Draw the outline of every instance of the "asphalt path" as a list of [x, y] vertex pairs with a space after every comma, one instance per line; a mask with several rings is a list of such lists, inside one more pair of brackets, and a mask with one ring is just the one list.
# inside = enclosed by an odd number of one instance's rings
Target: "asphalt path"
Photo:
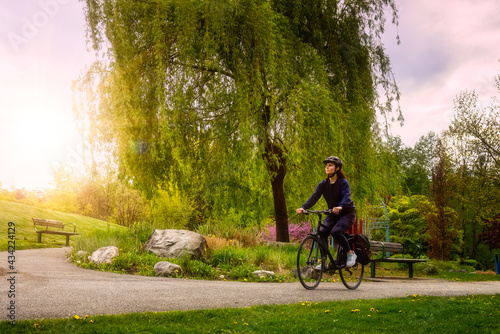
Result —
[[[353, 291], [346, 289], [342, 283], [322, 283], [313, 291], [305, 290], [300, 283], [258, 283], [223, 281], [209, 281], [186, 279], [141, 276], [111, 273], [82, 269], [67, 261], [68, 248], [56, 248], [15, 251], [15, 274], [9, 269], [8, 252], [0, 252], [0, 320], [8, 320], [9, 311], [7, 308], [14, 300], [16, 320], [48, 318], [67, 318], [76, 315], [120, 314], [138, 312], [248, 307], [253, 305], [297, 303], [301, 301], [315, 302], [358, 299], [376, 299], [406, 296], [416, 294], [434, 296], [456, 296], [478, 294], [500, 294], [500, 282], [453, 282], [444, 280], [424, 279], [400, 279], [394, 280], [384, 279], [362, 283], [359, 288]], [[15, 297], [9, 295], [13, 288]]]

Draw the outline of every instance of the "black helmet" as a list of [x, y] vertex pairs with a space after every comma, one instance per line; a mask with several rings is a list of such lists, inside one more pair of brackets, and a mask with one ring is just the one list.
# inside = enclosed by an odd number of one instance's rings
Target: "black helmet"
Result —
[[327, 158], [323, 161], [324, 164], [328, 163], [332, 163], [335, 164], [336, 167], [339, 167], [339, 169], [343, 169], [342, 168], [343, 163], [342, 162], [338, 157], [334, 156], [331, 156]]

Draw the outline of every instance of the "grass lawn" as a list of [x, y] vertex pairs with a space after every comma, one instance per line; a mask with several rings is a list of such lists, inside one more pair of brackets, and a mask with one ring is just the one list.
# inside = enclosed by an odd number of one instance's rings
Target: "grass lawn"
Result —
[[[84, 233], [92, 231], [125, 230], [126, 228], [115, 224], [111, 224], [104, 221], [75, 214], [64, 213], [13, 202], [0, 201], [0, 251], [6, 251], [8, 243], [8, 222], [15, 222], [15, 228], [16, 250], [39, 248], [48, 248], [61, 247], [65, 246], [66, 237], [62, 235], [54, 235], [44, 234], [42, 237], [42, 243], [37, 243], [37, 234], [34, 230], [32, 218], [38, 218], [58, 220], [64, 223], [76, 223], [76, 233]], [[79, 236], [73, 236], [69, 238], [72, 245]]]
[[361, 300], [315, 303], [300, 300], [296, 304], [255, 306], [248, 308], [165, 312], [121, 315], [115, 316], [93, 316], [79, 315], [70, 319], [52, 319], [19, 321], [12, 325], [7, 322], [0, 323], [0, 333], [328, 333], [469, 333], [500, 333], [500, 295], [455, 297], [433, 297], [413, 295], [405, 298], [398, 298], [374, 300]]

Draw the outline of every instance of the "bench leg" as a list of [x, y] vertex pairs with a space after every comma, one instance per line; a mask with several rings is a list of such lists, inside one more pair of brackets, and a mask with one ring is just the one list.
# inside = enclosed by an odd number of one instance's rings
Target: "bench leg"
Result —
[[69, 246], [69, 235], [66, 235], [66, 246]]
[[373, 262], [371, 262], [371, 273], [370, 277], [373, 278], [375, 278], [375, 263]]
[[411, 263], [408, 263], [409, 267], [409, 278], [413, 278], [413, 263], [409, 262]]
[[38, 233], [38, 243], [41, 243], [42, 233]]

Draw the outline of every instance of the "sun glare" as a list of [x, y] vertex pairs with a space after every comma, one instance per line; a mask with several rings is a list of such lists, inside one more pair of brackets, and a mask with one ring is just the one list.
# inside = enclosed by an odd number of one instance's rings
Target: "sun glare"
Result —
[[11, 171], [14, 183], [19, 184], [39, 185], [44, 186], [50, 184], [50, 169], [53, 164], [64, 159], [65, 148], [68, 144], [68, 140], [74, 132], [74, 128], [71, 111], [64, 110], [69, 103], [61, 103], [50, 94], [43, 95], [40, 91], [31, 92], [23, 91], [24, 99], [17, 98], [15, 103], [10, 106], [11, 111], [9, 132], [9, 152], [10, 162], [16, 165], [15, 170]]

